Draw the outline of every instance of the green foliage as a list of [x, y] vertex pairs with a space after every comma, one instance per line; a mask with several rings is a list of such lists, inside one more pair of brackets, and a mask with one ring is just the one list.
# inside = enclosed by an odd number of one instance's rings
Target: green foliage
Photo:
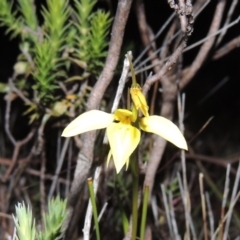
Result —
[[36, 71], [33, 72], [33, 75], [37, 81], [36, 80], [36, 84], [32, 87], [38, 92], [38, 97], [44, 102], [53, 98], [52, 94], [53, 90], [57, 87], [55, 79], [57, 75], [56, 72], [57, 68], [56, 67], [57, 58], [56, 60], [56, 52], [51, 43], [47, 38], [43, 42], [37, 45], [36, 46], [34, 50], [35, 55], [34, 64], [35, 62]]
[[64, 0], [57, 0], [59, 1], [52, 0], [48, 0], [47, 3], [47, 8], [43, 7], [42, 15], [43, 15], [45, 21], [44, 23], [44, 27], [45, 33], [47, 37], [51, 42], [52, 46], [56, 52], [60, 51], [63, 46], [65, 42], [65, 38], [67, 37], [69, 29], [69, 24], [67, 24], [67, 21], [69, 17], [70, 11], [69, 4], [68, 6], [68, 1]]
[[53, 199], [49, 201], [48, 206], [48, 213], [43, 215], [44, 223], [44, 232], [42, 232], [39, 236], [39, 240], [53, 240], [58, 238], [63, 232], [62, 225], [65, 220], [67, 215], [66, 213], [66, 209], [67, 201], [62, 201], [59, 197], [59, 196], [55, 199]]
[[24, 18], [23, 19], [24, 21], [24, 25], [28, 26], [31, 30], [36, 31], [38, 26], [38, 21], [36, 15], [35, 6], [34, 8], [33, 1], [31, 0], [20, 0], [18, 1], [19, 5], [19, 10], [22, 14]]
[[23, 24], [22, 19], [18, 17], [16, 17], [17, 13], [16, 12], [12, 12], [12, 2], [10, 2], [7, 0], [1, 0], [0, 3], [0, 26], [5, 26], [9, 29], [7, 29], [7, 33], [12, 32], [12, 37], [14, 37], [18, 35], [22, 32]]
[[96, 3], [96, 0], [90, 1], [92, 0], [83, 0], [81, 1], [75, 0], [76, 11], [75, 12], [75, 16], [77, 20], [78, 21], [74, 24], [77, 30], [76, 39], [75, 37], [76, 43], [76, 48], [75, 50], [77, 54], [76, 56], [81, 60], [83, 61], [87, 61], [88, 59], [89, 47], [88, 49], [89, 39], [89, 30], [90, 26], [89, 19], [90, 16], [93, 8]]
[[54, 199], [50, 200], [48, 204], [48, 213], [44, 213], [43, 215], [44, 227], [44, 231], [37, 233], [31, 210], [23, 204], [19, 203], [16, 207], [16, 217], [14, 217], [14, 222], [17, 229], [17, 234], [18, 240], [54, 240], [58, 239], [62, 235], [64, 230], [62, 227], [62, 225], [65, 220], [67, 216], [66, 210], [67, 200], [61, 200], [59, 196]]
[[[7, 33], [11, 32], [12, 36], [19, 36], [21, 40], [20, 47], [21, 53], [15, 66], [23, 66], [18, 62], [25, 63], [26, 67], [23, 72], [22, 69], [15, 68], [15, 76], [14, 83], [17, 88], [19, 79], [25, 79], [25, 86], [20, 90], [24, 95], [32, 103], [28, 103], [29, 108], [26, 112], [31, 115], [30, 117], [33, 121], [39, 117], [44, 115], [44, 111], [52, 111], [55, 104], [58, 101], [64, 100], [66, 92], [60, 90], [59, 85], [70, 79], [74, 81], [84, 80], [99, 73], [100, 67], [102, 67], [106, 51], [107, 43], [106, 39], [111, 21], [109, 14], [99, 10], [94, 13], [93, 9], [97, 1], [87, 0], [74, 0], [74, 7], [70, 5], [69, 1], [63, 0], [47, 0], [45, 5], [40, 6], [40, 11], [36, 7], [34, 1], [30, 0], [18, 0], [17, 9], [13, 11], [13, 6], [11, 2], [6, 0], [0, 0], [0, 26], [7, 26]], [[80, 71], [82, 75], [78, 76], [69, 76], [68, 71], [72, 63], [77, 63], [80, 67], [87, 71]], [[37, 17], [39, 11], [42, 15], [41, 26]]]
[[96, 13], [92, 14], [91, 13], [96, 1], [86, 0], [80, 1], [82, 2], [75, 1], [77, 11], [75, 13], [77, 20], [77, 24], [75, 24], [78, 33], [75, 38], [76, 42], [75, 46], [76, 56], [78, 59], [87, 63], [87, 70], [91, 72], [97, 73], [99, 71], [99, 67], [103, 66], [102, 58], [106, 56], [107, 53], [105, 49], [108, 44], [106, 41], [106, 37], [108, 33], [108, 30], [112, 20], [109, 14], [99, 10]]
[[17, 234], [18, 240], [34, 240], [36, 235], [35, 223], [33, 219], [32, 211], [29, 209], [29, 205], [27, 208], [24, 203], [18, 203], [18, 204], [16, 207], [16, 217], [13, 216], [14, 222], [17, 230]]
[[103, 62], [101, 61], [107, 54], [106, 50], [105, 52], [106, 47], [108, 44], [105, 39], [108, 33], [108, 31], [110, 24], [112, 20], [110, 17], [109, 13], [106, 13], [100, 10], [98, 10], [91, 18], [91, 27], [89, 39], [90, 43], [89, 52], [89, 69], [92, 70], [96, 69], [98, 70], [100, 69], [98, 68], [103, 66]]

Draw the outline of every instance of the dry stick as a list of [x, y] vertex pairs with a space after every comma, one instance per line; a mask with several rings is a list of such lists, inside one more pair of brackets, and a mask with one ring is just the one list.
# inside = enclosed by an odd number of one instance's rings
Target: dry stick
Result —
[[70, 140], [70, 138], [66, 138], [64, 142], [60, 156], [57, 167], [55, 172], [54, 179], [52, 182], [49, 192], [48, 197], [48, 201], [52, 198], [54, 191], [56, 187], [58, 178], [61, 170], [62, 168], [63, 163], [68, 147]]
[[[172, 34], [173, 36], [177, 26], [177, 21], [174, 21], [174, 22], [167, 33], [163, 42], [163, 47], [161, 49], [160, 55], [160, 59], [165, 59], [169, 51], [169, 44], [172, 42], [169, 42], [169, 38], [171, 38]], [[159, 91], [159, 86], [160, 82], [158, 81], [154, 84], [153, 95], [151, 100], [150, 109], [150, 114], [153, 114], [154, 112], [154, 107], [157, 95], [158, 89]], [[159, 67], [162, 67], [163, 64], [163, 60], [161, 64], [159, 64]], [[156, 70], [161, 70], [157, 68], [157, 65], [156, 68], [153, 69]]]
[[237, 19], [233, 21], [229, 24], [228, 25], [221, 28], [215, 32], [200, 40], [191, 45], [186, 48], [185, 48], [183, 52], [186, 52], [198, 46], [203, 43], [207, 40], [212, 38], [218, 35], [223, 32], [239, 23], [240, 19], [240, 17], [237, 18]]
[[160, 79], [161, 83], [165, 80], [162, 79], [163, 77], [167, 72], [167, 71], [171, 69], [171, 68], [176, 62], [178, 58], [182, 53], [183, 49], [186, 47], [187, 43], [187, 39], [185, 38], [183, 38], [183, 39], [179, 46], [178, 47], [169, 59], [161, 69], [161, 70], [148, 79], [146, 81], [143, 87], [143, 92], [146, 96], [146, 94], [149, 90], [152, 84]]
[[[29, 158], [29, 155], [27, 158], [23, 158], [18, 160], [18, 168], [22, 168], [22, 165], [26, 165], [30, 160], [30, 158], [32, 155], [31, 153]], [[30, 174], [31, 175], [40, 177], [40, 171], [38, 171], [34, 169], [30, 168], [26, 168], [26, 172]], [[11, 159], [1, 158], [0, 159], [0, 164], [7, 165], [7, 166], [11, 165]], [[70, 180], [66, 180], [63, 178], [59, 178], [59, 182], [64, 184], [68, 185], [70, 184]], [[54, 176], [50, 175], [51, 174], [46, 174], [44, 179], [53, 180]], [[40, 163], [40, 158], [39, 161]]]
[[[202, 46], [199, 51], [199, 52], [190, 68], [186, 68], [188, 69], [183, 72], [183, 78], [180, 83], [180, 87], [181, 89], [188, 84], [188, 83], [195, 75], [202, 65], [202, 64], [205, 60], [208, 54], [214, 43], [215, 39], [214, 36], [213, 38], [209, 38]], [[223, 14], [225, 7], [226, 1], [224, 0], [218, 0], [218, 4], [217, 4], [212, 22], [209, 30], [208, 35], [214, 34], [219, 28], [223, 15]]]
[[[82, 231], [83, 231], [84, 238], [82, 239], [86, 240], [89, 240], [90, 238], [90, 232], [92, 216], [92, 207], [91, 200], [89, 199], [86, 213], [84, 223], [84, 227]], [[98, 187], [100, 174], [102, 169], [101, 167], [97, 167], [95, 171], [93, 183], [93, 187], [95, 196], [96, 196], [96, 194]]]
[[[209, 39], [215, 37], [224, 31], [234, 26], [239, 23], [240, 19], [240, 17], [237, 18], [237, 19], [233, 21], [229, 24], [218, 30], [210, 35], [207, 35], [207, 37], [205, 37], [197, 42], [194, 43], [190, 45], [183, 50], [184, 53], [200, 45], [205, 42]], [[137, 69], [136, 73], [139, 73], [146, 70], [150, 69], [155, 66], [160, 64], [161, 63], [160, 61], [153, 64], [149, 65], [143, 69], [139, 70], [137, 70], [151, 58], [147, 58], [138, 66], [135, 68]], [[179, 35], [181, 31], [179, 31], [173, 35], [167, 42], [166, 44], [168, 44]], [[230, 45], [230, 48], [233, 48], [238, 47], [239, 41], [237, 37], [232, 44], [233, 46]], [[153, 53], [153, 57], [155, 55], [163, 49], [165, 47], [161, 47]], [[169, 57], [165, 57], [164, 60], [168, 60]], [[229, 49], [230, 52], [233, 49]], [[224, 46], [223, 48], [220, 49], [224, 49]], [[187, 69], [189, 69], [188, 67]], [[227, 45], [226, 46], [227, 48]]]
[[220, 238], [218, 239], [223, 239], [224, 226], [224, 222], [223, 220], [225, 213], [225, 209], [227, 201], [229, 191], [230, 177], [229, 179], [230, 169], [231, 167], [229, 163], [227, 166], [226, 177], [224, 189], [224, 192], [222, 201], [221, 212], [221, 216], [219, 225], [221, 226], [220, 229]]
[[[45, 147], [44, 147], [42, 152], [41, 153], [41, 160], [40, 177], [40, 199], [41, 209], [41, 213], [42, 213], [46, 212], [47, 208], [46, 199], [45, 180], [46, 163], [46, 154]], [[41, 214], [42, 218], [42, 224], [44, 221], [43, 214], [42, 216]]]
[[108, 205], [107, 201], [102, 208], [98, 216], [98, 221], [100, 222], [101, 219], [104, 213], [105, 212]]
[[[46, 200], [45, 183], [45, 179], [46, 161], [46, 156], [45, 145], [44, 132], [45, 126], [51, 116], [49, 114], [45, 114], [42, 119], [41, 124], [39, 127], [38, 132], [38, 139], [37, 141], [39, 145], [37, 150], [40, 154], [41, 158], [41, 162], [40, 177], [40, 196], [41, 212], [45, 212], [46, 210]], [[44, 220], [42, 215], [42, 217], [42, 223]]]
[[151, 203], [152, 213], [153, 213], [154, 223], [156, 227], [159, 225], [159, 215], [158, 211], [157, 200], [156, 195], [152, 195], [151, 200], [150, 198]]
[[[228, 211], [224, 217], [223, 221], [224, 221], [225, 223], [226, 219], [230, 218], [231, 220], [231, 214], [235, 205], [240, 197], [240, 191], [239, 191], [236, 196], [233, 200], [232, 202], [231, 200], [230, 206]], [[220, 226], [219, 226], [214, 233], [214, 234], [211, 239], [211, 240], [215, 240], [217, 235], [220, 230]]]
[[[65, 191], [65, 196], [67, 199], [68, 193], [69, 195], [71, 176], [71, 162], [73, 154], [73, 145], [72, 143], [74, 142], [70, 141], [69, 146], [67, 160], [67, 169], [66, 180], [68, 184], [66, 184]], [[58, 179], [58, 183], [59, 181], [61, 179]]]
[[[190, 231], [189, 227], [188, 216], [190, 215], [191, 209], [191, 205], [189, 193], [187, 180], [186, 161], [185, 151], [183, 150], [181, 150], [181, 155], [182, 171], [183, 177], [184, 195], [184, 200], [186, 204], [184, 205], [185, 207], [185, 218], [186, 230], [187, 238], [190, 239]], [[185, 94], [182, 95], [182, 99], [180, 98], [180, 94], [178, 94], [178, 105], [179, 123], [179, 127], [183, 135], [184, 133], [184, 126], [183, 122], [184, 118], [185, 100]]]
[[205, 195], [208, 211], [209, 220], [210, 230], [210, 237], [212, 237], [214, 233], [214, 218], [211, 205], [210, 200], [210, 198], [208, 193], [207, 191]]
[[[37, 177], [41, 177], [41, 172], [31, 168], [27, 168], [25, 171], [29, 174]], [[61, 183], [64, 184], [68, 186], [70, 185], [70, 181], [63, 178], [59, 178], [58, 180], [60, 184]], [[49, 180], [53, 181], [54, 177], [54, 176], [49, 174], [45, 174], [44, 176], [45, 180]]]
[[[202, 161], [209, 162], [215, 164], [216, 164], [225, 168], [226, 168], [228, 163], [233, 164], [231, 163], [235, 163], [239, 161], [239, 157], [234, 158], [230, 159], [227, 159], [215, 157], [211, 157], [203, 155], [192, 153], [187, 153], [185, 154], [188, 159], [200, 160]], [[231, 169], [231, 172], [235, 174], [236, 174], [236, 171], [233, 169]]]
[[[10, 130], [9, 121], [10, 123], [10, 116], [12, 97], [12, 89], [11, 86], [7, 95], [6, 103], [5, 118], [5, 131], [9, 139], [15, 147], [16, 144], [16, 141], [12, 134]], [[10, 85], [10, 81], [13, 81], [9, 79], [8, 81], [9, 87]]]
[[[187, 208], [185, 199], [185, 195], [183, 186], [180, 173], [178, 171], [177, 175], [179, 187], [181, 195], [182, 201], [183, 201], [184, 209], [186, 209]], [[193, 223], [192, 218], [190, 214], [190, 212], [186, 212], [188, 213], [187, 217], [187, 221], [189, 221], [190, 228], [192, 235], [193, 239], [196, 240], [197, 240], [197, 239]]]
[[[224, 27], [228, 25], [230, 21], [236, 6], [239, 1], [240, 0], [233, 0], [228, 12], [226, 19], [224, 23]], [[226, 33], [226, 30], [222, 32], [221, 33], [217, 41], [216, 45], [218, 46], [221, 42], [223, 38]]]
[[[200, 45], [205, 42], [209, 39], [215, 37], [221, 33], [222, 32], [234, 26], [239, 23], [240, 19], [240, 17], [237, 18], [237, 19], [232, 22], [228, 25], [222, 28], [210, 35], [194, 43], [183, 50], [183, 52], [186, 52]], [[148, 57], [136, 67], [136, 75], [140, 73], [149, 69], [151, 69], [156, 66], [160, 65], [163, 63], [161, 61], [157, 61], [153, 64], [151, 64], [146, 67], [140, 69], [140, 67], [150, 60], [150, 57]], [[238, 37], [235, 39], [233, 39], [233, 42], [229, 42], [229, 46], [225, 45], [225, 46], [231, 48], [229, 49], [222, 48], [220, 49], [224, 52], [221, 54], [225, 55], [226, 54], [235, 48], [239, 46], [239, 41]], [[181, 31], [179, 31], [173, 35], [167, 43], [169, 43], [178, 36]], [[153, 56], [157, 55], [163, 48], [164, 47], [160, 47], [159, 49], [155, 51], [152, 55]], [[185, 76], [188, 71], [189, 71], [190, 67], [188, 67], [184, 70]], [[170, 57], [166, 57], [162, 60], [168, 60], [169, 58]], [[217, 56], [215, 57], [216, 59], [223, 56], [220, 55], [219, 57]], [[218, 53], [218, 52], [219, 51], [215, 52]], [[184, 84], [183, 88], [185, 86]]]
[[132, 57], [132, 52], [130, 51], [125, 55], [125, 58], [124, 62], [121, 76], [119, 80], [118, 86], [114, 101], [112, 106], [111, 113], [115, 112], [117, 110], [120, 100], [122, 96], [125, 85], [128, 77], [128, 73], [130, 68], [130, 64], [128, 59], [127, 56], [128, 55]]
[[[144, 52], [144, 54], [147, 50], [148, 58], [143, 61], [145, 62], [151, 59], [151, 61], [154, 66], [156, 65], [157, 69], [153, 69], [156, 71], [159, 71], [159, 62], [160, 62], [156, 54], [156, 48], [154, 42], [158, 36], [159, 33], [159, 36], [164, 29], [165, 29], [172, 19], [174, 15], [174, 12], [171, 16], [165, 23], [163, 27], [160, 30], [158, 34], [154, 37], [150, 38], [150, 32], [152, 32], [149, 25], [147, 23], [146, 17], [145, 8], [143, 0], [138, 0], [136, 4], [136, 13], [138, 22], [138, 26], [140, 31], [142, 41], [145, 47]], [[137, 63], [138, 59], [136, 59], [134, 63], [135, 64]], [[136, 70], [140, 67], [139, 66], [135, 68], [137, 69]], [[145, 63], [141, 63], [141, 65]]]
[[169, 194], [169, 198], [170, 212], [171, 220], [173, 228], [174, 235], [174, 239], [177, 240], [181, 240], [181, 238], [178, 232], [178, 229], [175, 216], [174, 212], [173, 199], [172, 192], [170, 189]]
[[[162, 64], [162, 62], [157, 62], [148, 66], [143, 69], [140, 69], [140, 67], [144, 65], [154, 57], [161, 51], [166, 47], [164, 45], [167, 45], [171, 43], [175, 38], [181, 34], [181, 30], [179, 30], [171, 37], [167, 40], [165, 44], [158, 49], [151, 55], [149, 56], [137, 66], [135, 68], [136, 74], [147, 70], [157, 65]], [[201, 7], [197, 12], [194, 17], [197, 18], [198, 15], [203, 11], [205, 7], [209, 4], [210, 0], [209, 0], [205, 2], [204, 3]], [[175, 14], [174, 12], [167, 21], [159, 31], [160, 33], [165, 29], [172, 19], [173, 16], [175, 16]], [[147, 45], [147, 46], [145, 50], [144, 51], [144, 55], [151, 46], [152, 42], [152, 41]], [[135, 60], [136, 63], [138, 59], [141, 55]], [[158, 34], [157, 34], [155, 38], [152, 40], [155, 40]], [[164, 57], [163, 59], [165, 59]]]
[[[157, 33], [154, 38], [154, 40], [153, 38], [149, 44], [148, 42], [148, 44], [139, 56], [135, 59], [134, 64], [135, 65], [137, 64], [144, 55], [149, 49], [150, 47], [151, 49], [152, 44], [161, 34], [166, 28], [168, 25], [172, 20], [175, 16], [175, 13], [172, 13], [172, 14], [167, 20], [161, 28]], [[151, 57], [152, 56], [147, 57], [150, 59]]]
[[[9, 81], [9, 85], [13, 92], [14, 92], [22, 99], [25, 104], [29, 104], [30, 105], [32, 103], [29, 99], [25, 97], [23, 93], [14, 85], [13, 80], [16, 78], [12, 77], [14, 78], [10, 78]], [[17, 76], [16, 74], [15, 77]]]
[[30, 141], [34, 135], [35, 131], [35, 129], [32, 129], [25, 139], [24, 139], [20, 141], [16, 141], [13, 154], [12, 158], [11, 163], [8, 168], [5, 174], [2, 179], [3, 182], [6, 182], [8, 179], [13, 169], [17, 163], [18, 156], [20, 151], [21, 147]]
[[[231, 203], [233, 202], [236, 196], [238, 189], [238, 187], [240, 179], [240, 161], [239, 163], [237, 173], [237, 175], [236, 175], [233, 189], [230, 202]], [[223, 240], [227, 240], [228, 236], [228, 232], [230, 224], [230, 222], [232, 217], [233, 207], [232, 209], [230, 204], [229, 212], [230, 212], [226, 221], [226, 225], [224, 231]]]
[[201, 199], [202, 211], [203, 222], [204, 234], [204, 240], [208, 240], [208, 236], [207, 221], [206, 207], [204, 191], [203, 177], [204, 177], [202, 173], [200, 173], [199, 176], [200, 192]]
[[[107, 88], [113, 77], [118, 61], [122, 44], [125, 28], [131, 6], [133, 0], [119, 0], [118, 3], [117, 10], [113, 25], [108, 53], [104, 67], [102, 72], [98, 80], [92, 90], [89, 98], [87, 104], [87, 109], [89, 110], [98, 108], [101, 101]], [[93, 158], [94, 143], [96, 135], [96, 131], [92, 131], [82, 135], [83, 143], [82, 149], [78, 156], [76, 170], [75, 170], [73, 182], [71, 188], [71, 192], [69, 196], [68, 203], [68, 207], [69, 215], [65, 223], [67, 226], [72, 216], [80, 192], [83, 186], [87, 179], [88, 174], [92, 164]], [[71, 222], [71, 229], [68, 231], [71, 236], [71, 230], [76, 227], [77, 222]], [[71, 239], [71, 237], [67, 235], [68, 239]]]
[[165, 211], [166, 216], [169, 229], [170, 233], [170, 236], [172, 240], [174, 237], [173, 227], [172, 225], [170, 213], [169, 205], [167, 200], [166, 191], [164, 184], [161, 184], [161, 188], [163, 199], [163, 200]]
[[230, 52], [236, 48], [240, 46], [240, 36], [237, 37], [233, 39], [222, 47], [215, 52], [215, 54], [214, 54], [212, 59], [215, 60], [216, 60], [222, 57]]

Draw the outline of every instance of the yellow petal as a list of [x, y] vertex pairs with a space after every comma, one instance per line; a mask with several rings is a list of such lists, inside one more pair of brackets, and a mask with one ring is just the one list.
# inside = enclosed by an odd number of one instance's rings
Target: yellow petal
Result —
[[141, 118], [139, 122], [141, 129], [147, 132], [155, 133], [156, 134], [162, 137], [168, 141], [172, 143], [178, 147], [186, 150], [188, 149], [186, 141], [184, 137], [178, 127], [169, 120], [163, 117], [157, 116], [150, 116], [149, 118], [145, 117]]
[[92, 110], [82, 114], [72, 121], [64, 130], [62, 134], [62, 136], [67, 137], [74, 136], [88, 131], [100, 129], [105, 128], [111, 123], [114, 121], [114, 115], [112, 114], [106, 113], [102, 111], [96, 110]]
[[123, 125], [120, 121], [119, 123], [111, 123], [107, 128], [107, 134], [113, 158], [117, 173], [119, 173], [122, 168], [124, 164], [128, 164], [130, 155], [131, 155], [136, 148], [140, 140], [140, 131], [136, 128], [130, 125], [124, 124]]
[[129, 123], [133, 122], [133, 113], [131, 111], [124, 109], [118, 109], [114, 112], [114, 116], [115, 120], [122, 122], [120, 123], [131, 124]]
[[148, 107], [145, 96], [144, 95], [141, 90], [141, 89], [140, 85], [137, 84], [136, 86], [132, 86], [130, 89], [130, 92], [132, 100], [137, 110], [139, 110], [140, 109], [145, 117], [147, 117], [149, 116], [148, 111]]

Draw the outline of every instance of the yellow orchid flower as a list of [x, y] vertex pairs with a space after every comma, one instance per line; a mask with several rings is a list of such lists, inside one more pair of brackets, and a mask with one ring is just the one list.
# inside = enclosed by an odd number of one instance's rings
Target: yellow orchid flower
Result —
[[[84, 113], [79, 116], [70, 123], [63, 131], [62, 136], [69, 137], [83, 133], [88, 131], [106, 128], [110, 146], [110, 152], [108, 157], [108, 161], [112, 154], [117, 173], [119, 173], [122, 168], [125, 164], [128, 166], [129, 158], [130, 156], [136, 148], [140, 141], [140, 130], [132, 125], [135, 120], [131, 111], [123, 109], [117, 109], [114, 114], [105, 113], [105, 112], [97, 110], [92, 110]], [[159, 116], [149, 116], [149, 117], [138, 118], [140, 128], [144, 131], [154, 133], [161, 136], [175, 145], [180, 148], [187, 150], [187, 145], [185, 139], [180, 131], [177, 126], [167, 119]]]
[[141, 110], [141, 111], [145, 117], [147, 117], [149, 116], [148, 112], [148, 108], [149, 108], [147, 104], [146, 99], [144, 95], [141, 90], [142, 90], [139, 84], [135, 83], [137, 84], [132, 84], [131, 89], [130, 87], [130, 92], [133, 103], [135, 105], [136, 109], [137, 110]]

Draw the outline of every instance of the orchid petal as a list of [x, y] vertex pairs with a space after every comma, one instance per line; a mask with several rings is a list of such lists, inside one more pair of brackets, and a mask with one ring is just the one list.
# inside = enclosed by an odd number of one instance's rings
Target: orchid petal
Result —
[[115, 120], [119, 121], [123, 123], [130, 124], [133, 120], [133, 113], [131, 111], [124, 109], [118, 109], [114, 112], [114, 116]]
[[72, 121], [64, 130], [62, 134], [62, 136], [67, 137], [69, 137], [77, 135], [88, 131], [100, 129], [105, 128], [111, 123], [114, 121], [114, 115], [112, 114], [106, 113], [102, 111], [96, 110], [92, 110], [82, 114]]
[[172, 143], [178, 147], [186, 150], [188, 149], [186, 141], [184, 137], [178, 127], [169, 120], [163, 117], [157, 116], [151, 116], [149, 117], [145, 117], [141, 118], [139, 122], [140, 126], [141, 129], [147, 132], [155, 133], [156, 134], [162, 137], [168, 141]]
[[107, 128], [107, 134], [109, 141], [110, 146], [113, 157], [114, 162], [116, 169], [116, 171], [118, 174], [124, 165], [124, 164], [128, 164], [130, 155], [131, 155], [136, 148], [140, 140], [140, 131], [136, 128], [132, 126], [129, 124], [123, 124], [120, 122], [118, 123], [111, 123]]
[[131, 97], [134, 104], [137, 110], [139, 110], [140, 109], [144, 116], [147, 117], [149, 116], [148, 111], [149, 108], [147, 104], [146, 99], [144, 95], [141, 90], [141, 88], [137, 83], [137, 86], [135, 87], [131, 87], [130, 90]]

